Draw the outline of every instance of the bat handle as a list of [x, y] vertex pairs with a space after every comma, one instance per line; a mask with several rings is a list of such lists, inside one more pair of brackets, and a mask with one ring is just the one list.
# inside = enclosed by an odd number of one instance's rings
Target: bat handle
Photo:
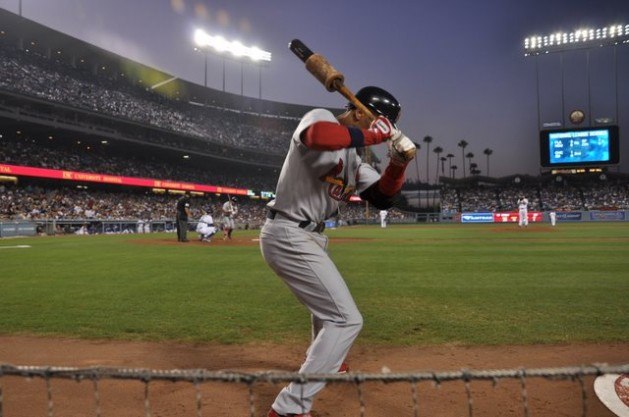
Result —
[[289, 48], [296, 56], [300, 58], [301, 61], [305, 63], [309, 57], [313, 55], [313, 51], [308, 48], [301, 40], [297, 39], [293, 39], [289, 44]]

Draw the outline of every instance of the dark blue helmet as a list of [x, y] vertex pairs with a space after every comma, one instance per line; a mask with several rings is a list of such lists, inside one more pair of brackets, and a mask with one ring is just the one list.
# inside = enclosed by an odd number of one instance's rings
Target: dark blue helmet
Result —
[[[356, 98], [369, 109], [373, 111], [375, 115], [380, 115], [385, 117], [394, 124], [399, 120], [401, 110], [401, 106], [395, 97], [384, 89], [373, 86], [368, 86], [359, 90], [356, 94]], [[352, 109], [356, 107], [350, 103], [348, 104], [348, 108]]]

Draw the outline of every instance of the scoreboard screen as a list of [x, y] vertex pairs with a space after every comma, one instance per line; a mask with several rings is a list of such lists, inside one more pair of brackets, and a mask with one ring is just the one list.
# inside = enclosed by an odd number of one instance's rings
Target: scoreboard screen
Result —
[[618, 128], [614, 125], [605, 127], [563, 130], [548, 130], [540, 132], [541, 163], [543, 167], [574, 166], [603, 165], [617, 164], [619, 160]]

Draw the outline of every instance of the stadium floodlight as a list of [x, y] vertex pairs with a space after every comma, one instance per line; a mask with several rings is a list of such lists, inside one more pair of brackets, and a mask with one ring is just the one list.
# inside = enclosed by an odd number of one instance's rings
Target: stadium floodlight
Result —
[[525, 56], [537, 55], [574, 49], [590, 48], [598, 46], [610, 46], [622, 44], [629, 44], [629, 24], [616, 24], [605, 27], [599, 28], [581, 28], [570, 33], [564, 32], [556, 32], [551, 34], [540, 36], [538, 35], [525, 38], [524, 43]]
[[248, 58], [255, 62], [259, 61], [270, 62], [272, 56], [270, 52], [262, 50], [255, 46], [249, 47], [244, 45], [238, 41], [229, 41], [219, 35], [213, 36], [201, 29], [196, 29], [194, 36], [195, 43], [200, 49], [211, 48], [218, 54], [229, 53], [237, 58]]

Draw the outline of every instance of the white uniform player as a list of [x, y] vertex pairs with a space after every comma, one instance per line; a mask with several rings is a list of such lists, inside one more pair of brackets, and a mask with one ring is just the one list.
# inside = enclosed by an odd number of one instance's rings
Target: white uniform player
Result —
[[[393, 149], [390, 163], [381, 177], [375, 169], [362, 161], [356, 151], [357, 147], [373, 145], [389, 139], [395, 150], [415, 148], [414, 144], [390, 124], [398, 119], [399, 103], [389, 93], [376, 87], [366, 87], [357, 94], [359, 100], [388, 118], [380, 117], [371, 125], [363, 112], [351, 107], [337, 118], [326, 109], [314, 109], [304, 116], [293, 134], [288, 152], [276, 187], [276, 198], [268, 204], [269, 215], [260, 235], [260, 245], [263, 258], [312, 314], [313, 339], [299, 373], [331, 373], [344, 369], [346, 355], [362, 327], [363, 319], [342, 277], [327, 253], [328, 238], [322, 233], [326, 219], [336, 216], [340, 206], [345, 204], [355, 192], [378, 208], [385, 209], [391, 207], [393, 197], [398, 194], [403, 182], [405, 168], [411, 158], [404, 159]], [[302, 384], [291, 383], [279, 393], [267, 417], [298, 416], [309, 417], [314, 396], [324, 387], [324, 382]], [[372, 100], [383, 110], [374, 107]]]
[[555, 226], [556, 224], [556, 212], [553, 210], [552, 209], [549, 213], [549, 217], [551, 225], [551, 226]]
[[216, 234], [218, 230], [214, 224], [213, 218], [209, 211], [202, 216], [196, 226], [196, 230], [199, 235], [199, 240], [206, 242], [211, 242], [211, 237]]
[[223, 215], [223, 227], [224, 239], [232, 239], [232, 233], [235, 227], [235, 223], [234, 218], [238, 211], [238, 209], [235, 203], [235, 198], [231, 197], [230, 199], [228, 196], [228, 200], [224, 203], [222, 207]]
[[381, 227], [384, 228], [386, 228], [387, 224], [386, 220], [388, 212], [387, 210], [380, 210], [379, 214], [380, 218]]
[[527, 198], [523, 196], [521, 196], [518, 200], [517, 202], [519, 211], [518, 221], [519, 226], [522, 227], [522, 226], [527, 227], [528, 225], [528, 205], [529, 203]]

